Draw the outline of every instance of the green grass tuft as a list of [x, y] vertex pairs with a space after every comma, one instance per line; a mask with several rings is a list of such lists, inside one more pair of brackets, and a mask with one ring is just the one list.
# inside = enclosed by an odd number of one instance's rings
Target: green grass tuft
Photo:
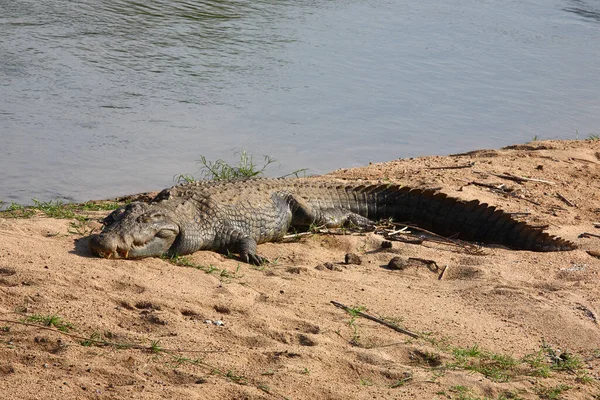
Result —
[[55, 314], [51, 315], [45, 315], [35, 314], [27, 317], [25, 320], [27, 322], [39, 323], [45, 326], [50, 327], [54, 327], [60, 331], [64, 332], [68, 332], [75, 327], [70, 323], [65, 321], [59, 316]]
[[[199, 180], [204, 180], [227, 181], [239, 179], [246, 179], [253, 178], [264, 175], [265, 171], [271, 164], [276, 163], [275, 159], [268, 155], [264, 156], [263, 161], [261, 165], [256, 164], [253, 156], [244, 150], [243, 151], [234, 153], [239, 159], [235, 165], [230, 164], [224, 160], [220, 159], [213, 161], [208, 160], [205, 156], [201, 155], [197, 163], [200, 167], [199, 171], [200, 175], [199, 179], [190, 174], [180, 174], [174, 176], [174, 180], [179, 183], [190, 183]], [[294, 176], [306, 176], [307, 169], [303, 168], [292, 172], [281, 177]]]
[[537, 388], [536, 393], [541, 399], [550, 400], [558, 400], [562, 398], [562, 393], [572, 388], [570, 386], [561, 384], [554, 387], [550, 387], [546, 388], [546, 387]]
[[[264, 172], [269, 165], [277, 161], [269, 156], [264, 156], [264, 163], [259, 167], [254, 161], [253, 156], [244, 151], [234, 153], [240, 158], [236, 165], [232, 165], [223, 160], [219, 159], [215, 161], [210, 161], [203, 154], [198, 162], [200, 166], [200, 179], [208, 180], [225, 181], [239, 179], [244, 179], [256, 177], [264, 174]], [[175, 175], [174, 179], [180, 183], [186, 183], [195, 181], [196, 179], [193, 175], [187, 174]]]

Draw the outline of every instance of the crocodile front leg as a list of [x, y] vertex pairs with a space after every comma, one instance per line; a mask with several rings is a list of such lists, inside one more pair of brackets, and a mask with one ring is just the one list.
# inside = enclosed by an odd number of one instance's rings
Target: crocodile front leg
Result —
[[241, 231], [233, 230], [227, 233], [231, 238], [231, 242], [222, 248], [226, 252], [231, 252], [239, 254], [240, 258], [243, 262], [255, 265], [261, 265], [268, 262], [267, 258], [262, 257], [257, 254], [257, 243], [255, 239], [244, 234]]

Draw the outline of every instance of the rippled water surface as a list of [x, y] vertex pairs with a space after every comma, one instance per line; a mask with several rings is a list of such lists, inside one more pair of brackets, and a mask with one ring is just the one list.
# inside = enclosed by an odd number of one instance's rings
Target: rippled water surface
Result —
[[196, 172], [199, 155], [233, 160], [233, 152], [245, 149], [259, 157], [265, 153], [278, 159], [280, 166], [270, 171], [274, 176], [305, 167], [312, 173], [417, 155], [442, 154], [527, 141], [533, 138], [581, 138], [600, 133], [600, 0], [469, 1], [465, 0], [407, 2], [395, 0], [336, 1], [302, 0], [291, 1], [63, 0], [0, 0], [0, 200], [28, 203], [31, 198], [83, 200], [157, 189], [171, 185], [175, 174]]

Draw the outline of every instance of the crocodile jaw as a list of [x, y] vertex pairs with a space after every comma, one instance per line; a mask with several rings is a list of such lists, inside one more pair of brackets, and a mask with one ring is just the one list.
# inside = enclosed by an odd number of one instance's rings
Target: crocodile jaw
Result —
[[91, 237], [89, 244], [92, 254], [106, 258], [118, 258], [129, 259], [158, 256], [165, 254], [175, 241], [179, 233], [179, 226], [173, 222], [170, 217], [153, 206], [142, 203], [133, 203], [111, 213], [105, 220], [105, 227], [101, 233]]

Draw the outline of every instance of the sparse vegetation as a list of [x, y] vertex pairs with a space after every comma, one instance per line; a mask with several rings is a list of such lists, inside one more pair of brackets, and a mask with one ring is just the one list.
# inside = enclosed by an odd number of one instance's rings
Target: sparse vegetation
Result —
[[448, 392], [444, 391], [437, 392], [437, 394], [449, 399], [454, 400], [509, 400], [521, 400], [521, 398], [517, 393], [509, 392], [511, 391], [504, 392], [493, 398], [487, 396], [481, 397], [475, 395], [473, 390], [465, 386], [460, 385], [456, 385], [449, 388]]
[[172, 257], [166, 257], [165, 259], [174, 265], [192, 268], [200, 270], [208, 274], [212, 274], [218, 271], [219, 278], [222, 282], [227, 283], [235, 279], [241, 279], [244, 275], [240, 273], [241, 265], [238, 264], [235, 271], [231, 272], [225, 268], [220, 269], [213, 265], [206, 266], [195, 263], [187, 258], [183, 256], [174, 256]]
[[412, 373], [408, 372], [406, 372], [405, 374], [404, 372], [404, 377], [395, 381], [395, 382], [390, 385], [390, 388], [396, 388], [401, 387], [405, 385], [410, 381], [414, 378], [413, 377]]
[[246, 385], [247, 383], [247, 379], [245, 376], [236, 374], [233, 370], [229, 370], [225, 373], [223, 373], [217, 370], [213, 370], [213, 373], [215, 373], [223, 376], [235, 383], [242, 385]]
[[558, 400], [562, 398], [562, 393], [572, 388], [570, 386], [562, 384], [552, 387], [541, 387], [536, 389], [536, 393], [541, 399], [550, 400]]
[[[117, 202], [96, 202], [90, 201], [83, 203], [65, 203], [60, 200], [49, 201], [45, 202], [36, 199], [32, 199], [33, 205], [23, 206], [13, 202], [4, 210], [0, 212], [0, 216], [7, 218], [29, 218], [35, 215], [41, 214], [51, 218], [66, 219], [71, 219], [75, 218], [80, 220], [87, 219], [87, 216], [79, 215], [83, 212], [113, 210], [123, 205]], [[1, 201], [0, 206], [4, 203]]]
[[347, 311], [351, 317], [348, 323], [348, 325], [352, 328], [353, 332], [352, 337], [349, 342], [354, 346], [361, 347], [361, 342], [360, 331], [358, 326], [356, 322], [359, 316], [359, 312], [362, 312], [366, 310], [366, 307], [362, 306], [355, 307], [350, 307]]
[[160, 345], [160, 341], [158, 340], [154, 340], [156, 341], [151, 341], [151, 343], [149, 347], [149, 351], [152, 353], [157, 354], [163, 351], [161, 346]]
[[68, 332], [75, 328], [72, 324], [64, 320], [59, 316], [55, 314], [51, 315], [34, 314], [24, 318], [26, 322], [38, 323], [48, 327], [54, 327], [60, 331], [64, 332]]
[[[84, 236], [93, 233], [94, 229], [90, 228], [88, 224], [90, 217], [85, 212], [98, 211], [106, 211], [113, 210], [124, 204], [114, 202], [94, 202], [90, 201], [78, 204], [64, 203], [59, 200], [44, 202], [33, 199], [33, 205], [23, 206], [12, 202], [5, 210], [0, 211], [0, 217], [9, 218], [30, 218], [39, 215], [43, 215], [47, 217], [61, 219], [74, 219], [69, 225], [68, 233]], [[4, 204], [0, 200], [0, 207]]]
[[492, 380], [498, 382], [507, 382], [520, 375], [543, 377], [548, 377], [551, 369], [559, 370], [549, 365], [548, 359], [540, 352], [528, 355], [518, 360], [512, 356], [503, 354], [499, 354], [481, 350], [477, 344], [469, 348], [452, 347], [452, 352], [455, 362], [445, 366], [446, 368], [455, 369], [464, 369], [479, 373]]
[[108, 343], [102, 339], [102, 335], [101, 334], [97, 332], [93, 332], [90, 337], [91, 338], [80, 341], [80, 344], [85, 347], [89, 347], [95, 345], [99, 345], [103, 342]]
[[[259, 167], [254, 161], [254, 157], [245, 151], [235, 153], [239, 158], [237, 165], [232, 165], [221, 159], [214, 161], [210, 161], [202, 154], [197, 164], [200, 166], [200, 180], [208, 180], [225, 181], [230, 180], [252, 178], [262, 175], [268, 166], [276, 162], [276, 160], [269, 156], [264, 156], [264, 163]], [[198, 180], [192, 174], [182, 174], [174, 176], [174, 180], [180, 183], [192, 182]]]
[[374, 384], [370, 379], [366, 378], [360, 378], [359, 383], [360, 381], [360, 385], [365, 386], [373, 386]]
[[[235, 166], [221, 159], [214, 161], [210, 161], [202, 154], [197, 163], [200, 166], [198, 179], [191, 174], [180, 174], [175, 176], [174, 180], [179, 183], [187, 183], [199, 180], [208, 180], [223, 181], [252, 178], [264, 175], [265, 171], [272, 164], [277, 162], [272, 156], [265, 155], [261, 166], [255, 163], [253, 155], [244, 150], [233, 154], [240, 158]], [[293, 175], [297, 177], [306, 173], [307, 169], [303, 168], [282, 176], [285, 177]]]
[[543, 343], [542, 350], [551, 363], [550, 368], [555, 371], [566, 371], [571, 373], [575, 373], [583, 367], [582, 361], [576, 356], [566, 351], [563, 351], [556, 349], [545, 343]]

